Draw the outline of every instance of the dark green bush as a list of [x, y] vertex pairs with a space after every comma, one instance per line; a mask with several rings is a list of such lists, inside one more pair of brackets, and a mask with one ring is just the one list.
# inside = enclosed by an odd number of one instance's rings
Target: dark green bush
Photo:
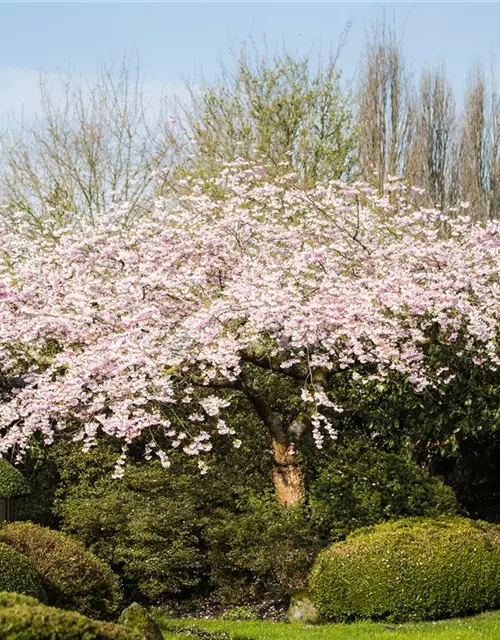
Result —
[[500, 522], [500, 429], [493, 431], [487, 430], [479, 435], [468, 435], [464, 434], [458, 438], [457, 446], [453, 451], [445, 452], [436, 452], [431, 462], [431, 466], [434, 472], [445, 477], [447, 481], [453, 488], [460, 502], [472, 517], [489, 521]]
[[395, 621], [436, 619], [473, 613], [500, 606], [500, 527], [463, 518], [433, 519], [417, 519], [413, 518], [383, 524], [361, 530], [349, 536], [346, 541], [335, 544], [320, 554], [312, 570], [310, 581], [311, 596], [322, 617], [327, 620], [343, 621], [360, 618], [387, 619]]
[[306, 504], [290, 509], [278, 504], [273, 492], [269, 491], [262, 496], [249, 496], [245, 502], [240, 504], [238, 510], [217, 510], [206, 519], [203, 534], [206, 547], [206, 556], [211, 583], [225, 603], [237, 604], [251, 598], [286, 598], [292, 589], [304, 584], [313, 561], [318, 551]]
[[121, 576], [127, 600], [161, 603], [170, 598], [180, 599], [203, 594], [218, 587], [211, 582], [207, 549], [206, 526], [221, 509], [230, 513], [238, 510], [238, 503], [246, 503], [249, 492], [261, 493], [269, 486], [271, 461], [256, 443], [256, 460], [249, 456], [244, 442], [239, 450], [224, 440], [221, 444], [220, 458], [213, 462], [214, 471], [201, 476], [195, 461], [187, 460], [182, 452], [177, 458], [172, 451], [172, 468], [168, 471], [162, 468], [159, 461], [130, 461], [125, 470], [124, 478], [118, 481], [111, 478], [115, 461], [121, 452], [111, 450], [106, 442], [83, 457], [77, 446], [67, 446], [60, 454], [60, 471], [62, 479], [56, 510], [64, 530], [81, 540], [88, 548], [105, 561]]
[[44, 602], [46, 601], [47, 597], [38, 574], [35, 568], [29, 559], [11, 547], [0, 543], [0, 591], [15, 592], [29, 596], [32, 596]]
[[69, 611], [64, 611], [43, 605], [35, 599], [12, 593], [0, 593], [0, 639], [5, 640], [142, 640], [140, 635], [119, 625], [92, 620], [77, 613]]
[[64, 528], [77, 536], [95, 553], [120, 573], [129, 599], [157, 601], [165, 596], [178, 596], [190, 590], [199, 588], [205, 563], [199, 538], [201, 505], [187, 474], [178, 476], [167, 473], [158, 463], [137, 468], [129, 467], [122, 481], [105, 478], [95, 484], [92, 492], [84, 492], [82, 487], [81, 495], [75, 494], [60, 505]]
[[14, 498], [26, 495], [30, 493], [30, 488], [28, 483], [18, 469], [17, 469], [6, 460], [2, 458], [0, 461], [0, 498]]
[[119, 580], [108, 566], [85, 548], [81, 542], [74, 540], [63, 534], [28, 522], [9, 523], [0, 529], [0, 541], [25, 556], [35, 568], [40, 577], [50, 604], [61, 608], [75, 610], [85, 615], [106, 619], [115, 616], [119, 611], [121, 600]]
[[271, 481], [271, 458], [256, 441], [255, 449], [260, 467], [255, 466], [253, 457], [232, 447], [214, 462], [214, 471], [201, 477], [195, 465], [173, 459], [173, 467], [167, 471], [157, 462], [130, 462], [121, 481], [110, 479], [118, 452], [102, 447], [85, 456], [68, 448], [61, 457], [61, 470], [67, 489], [61, 490], [57, 508], [64, 529], [79, 539], [93, 552], [105, 561], [121, 576], [127, 599], [158, 603], [170, 599], [216, 592], [225, 603], [240, 604], [253, 597], [287, 597], [291, 590], [304, 586], [312, 564], [319, 551], [359, 527], [406, 515], [432, 515], [457, 511], [454, 494], [442, 482], [394, 454], [385, 453], [368, 444], [357, 441], [336, 445], [320, 460], [317, 450], [310, 466], [308, 501], [297, 509], [289, 510], [277, 504]]
[[368, 441], [356, 439], [331, 447], [330, 457], [321, 463], [316, 476], [311, 482], [309, 492], [309, 502], [311, 506], [311, 515], [317, 534], [324, 545], [342, 539], [353, 530], [392, 519], [409, 516], [433, 516], [445, 514], [458, 514], [458, 504], [453, 491], [438, 478], [432, 476], [412, 462], [394, 454], [376, 448]]

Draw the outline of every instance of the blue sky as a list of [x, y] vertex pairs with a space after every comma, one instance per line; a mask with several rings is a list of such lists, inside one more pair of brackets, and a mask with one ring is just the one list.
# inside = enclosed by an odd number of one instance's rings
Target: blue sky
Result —
[[20, 111], [22, 103], [26, 109], [36, 108], [36, 92], [37, 70], [42, 69], [50, 74], [67, 70], [70, 65], [78, 73], [92, 76], [100, 59], [108, 62], [119, 61], [126, 51], [138, 53], [141, 68], [153, 93], [165, 88], [171, 93], [180, 90], [184, 78], [199, 80], [201, 70], [208, 81], [217, 76], [220, 58], [231, 66], [230, 45], [237, 49], [241, 42], [251, 37], [261, 46], [264, 34], [271, 48], [282, 45], [299, 52], [327, 50], [331, 46], [335, 47], [346, 24], [352, 22], [349, 38], [339, 61], [347, 76], [353, 76], [359, 61], [366, 32], [374, 21], [385, 13], [396, 21], [408, 63], [417, 74], [422, 67], [444, 61], [458, 95], [463, 91], [470, 60], [479, 59], [489, 66], [491, 60], [500, 61], [500, 3], [474, 2], [399, 2], [395, 3], [335, 2], [187, 2], [0, 2], [0, 113]]

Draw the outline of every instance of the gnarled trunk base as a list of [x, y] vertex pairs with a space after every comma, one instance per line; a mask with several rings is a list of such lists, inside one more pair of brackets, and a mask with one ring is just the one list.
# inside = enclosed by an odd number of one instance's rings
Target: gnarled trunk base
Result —
[[279, 503], [286, 507], [295, 507], [305, 495], [305, 490], [304, 475], [301, 467], [297, 459], [293, 445], [288, 447], [285, 445], [273, 440], [273, 454], [276, 465], [273, 470], [273, 480]]

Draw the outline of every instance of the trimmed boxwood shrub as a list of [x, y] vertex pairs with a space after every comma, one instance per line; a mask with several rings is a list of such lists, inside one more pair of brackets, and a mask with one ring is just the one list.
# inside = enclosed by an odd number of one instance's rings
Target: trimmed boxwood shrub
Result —
[[141, 635], [120, 625], [93, 620], [74, 612], [61, 610], [41, 604], [36, 599], [12, 593], [0, 593], [0, 637], [4, 640], [142, 640]]
[[0, 591], [16, 592], [37, 598], [37, 599], [45, 602], [47, 597], [38, 574], [31, 562], [19, 552], [5, 544], [0, 544]]
[[355, 619], [387, 619], [395, 621], [436, 619], [473, 613], [500, 606], [500, 526], [463, 518], [441, 519], [409, 519], [386, 523], [358, 531], [348, 537], [346, 541], [335, 544], [318, 556], [310, 577], [311, 596], [322, 617], [327, 620], [344, 621]]
[[74, 610], [88, 616], [105, 619], [111, 619], [119, 612], [121, 601], [120, 587], [118, 578], [106, 564], [85, 548], [83, 544], [59, 532], [27, 522], [18, 522], [5, 525], [0, 531], [0, 542], [8, 545], [24, 555], [38, 572], [47, 595], [49, 604], [66, 609]]

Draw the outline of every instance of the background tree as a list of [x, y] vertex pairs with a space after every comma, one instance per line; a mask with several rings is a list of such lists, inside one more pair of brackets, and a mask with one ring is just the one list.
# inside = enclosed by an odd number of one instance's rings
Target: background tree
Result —
[[467, 196], [473, 211], [476, 215], [486, 215], [486, 195], [488, 174], [487, 170], [487, 148], [486, 131], [487, 123], [486, 88], [482, 69], [477, 67], [470, 73], [465, 100], [463, 119], [460, 134], [460, 182], [462, 194]]
[[456, 133], [456, 126], [455, 103], [452, 88], [447, 78], [444, 66], [435, 70], [426, 69], [421, 73], [420, 90], [415, 112], [415, 135], [409, 146], [406, 177], [418, 186], [426, 189], [429, 204], [433, 206], [438, 204], [443, 210], [450, 200], [452, 176], [452, 165], [454, 157], [452, 148]]
[[103, 64], [91, 80], [70, 75], [61, 76], [63, 98], [53, 97], [47, 78], [40, 77], [41, 114], [33, 119], [11, 124], [0, 135], [1, 160], [0, 181], [3, 214], [16, 219], [16, 214], [39, 230], [41, 219], [51, 219], [93, 221], [114, 202], [128, 202], [130, 217], [142, 213], [150, 207], [160, 177], [164, 177], [174, 161], [175, 146], [161, 100], [156, 106], [146, 102], [143, 80], [139, 69], [133, 67], [130, 60], [124, 60], [119, 69]]
[[500, 194], [499, 171], [500, 145], [500, 106], [492, 75], [491, 89], [487, 86], [483, 68], [476, 63], [469, 74], [460, 135], [460, 177], [461, 197], [470, 202], [472, 213], [483, 220], [499, 216], [498, 205]]
[[219, 80], [199, 91], [191, 90], [191, 104], [181, 119], [186, 121], [186, 134], [194, 140], [196, 161], [201, 167], [214, 167], [219, 160], [229, 161], [239, 158], [249, 159], [263, 157], [276, 166], [289, 163], [303, 183], [312, 184], [317, 179], [338, 178], [347, 174], [352, 166], [354, 141], [348, 92], [342, 87], [337, 55], [330, 55], [324, 63], [320, 58], [316, 63], [311, 55], [298, 56], [285, 52], [261, 56], [257, 51], [244, 47], [239, 53], [235, 72], [230, 72], [223, 68]]
[[380, 189], [387, 176], [405, 175], [408, 159], [408, 151], [414, 130], [414, 109], [409, 75], [406, 70], [401, 47], [397, 40], [395, 30], [385, 21], [374, 26], [372, 36], [368, 38], [361, 67], [356, 109], [357, 166], [359, 175], [364, 179], [375, 180]]

